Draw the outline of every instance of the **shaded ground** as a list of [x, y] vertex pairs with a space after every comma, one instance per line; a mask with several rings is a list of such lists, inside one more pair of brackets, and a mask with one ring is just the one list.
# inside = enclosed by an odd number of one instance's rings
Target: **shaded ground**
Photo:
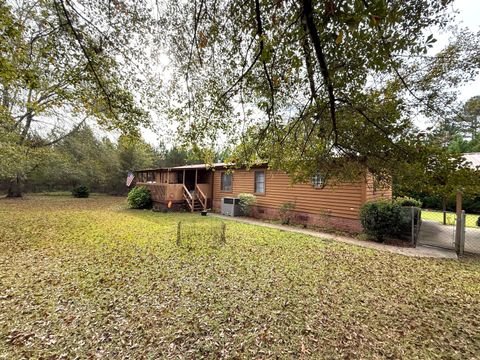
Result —
[[177, 220], [218, 221], [189, 214], [162, 214], [145, 211], [124, 210], [124, 199], [102, 197], [83, 199], [41, 197], [24, 200], [0, 200], [0, 358], [62, 358], [85, 357], [132, 358], [374, 358], [475, 358], [480, 352], [480, 264], [477, 260], [465, 261], [419, 259], [331, 242], [308, 236], [232, 222], [227, 223], [227, 246], [209, 247], [206, 239], [197, 234], [190, 249], [176, 247], [175, 242]]

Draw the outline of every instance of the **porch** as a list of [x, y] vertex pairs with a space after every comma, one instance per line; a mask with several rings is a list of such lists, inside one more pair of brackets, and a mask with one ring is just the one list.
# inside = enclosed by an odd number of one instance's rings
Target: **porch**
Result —
[[145, 186], [151, 191], [153, 202], [165, 208], [173, 208], [185, 205], [190, 212], [205, 210], [212, 206], [212, 183], [213, 177], [210, 171], [205, 168], [205, 165], [192, 165], [190, 166], [162, 169], [145, 170], [137, 173], [137, 186]]

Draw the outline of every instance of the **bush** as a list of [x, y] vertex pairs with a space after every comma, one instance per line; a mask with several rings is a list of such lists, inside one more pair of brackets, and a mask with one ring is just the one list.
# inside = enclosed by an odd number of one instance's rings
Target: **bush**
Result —
[[139, 209], [150, 208], [152, 204], [151, 194], [148, 188], [142, 186], [138, 186], [140, 187], [135, 187], [130, 191], [128, 195], [127, 200], [129, 207], [135, 209]]
[[416, 207], [420, 207], [422, 206], [422, 202], [416, 199], [409, 197], [399, 197], [395, 199], [395, 203], [396, 203], [401, 206], [405, 206], [412, 207], [410, 206]]
[[402, 226], [404, 223], [404, 218], [402, 214], [402, 208], [400, 205], [386, 201], [365, 202], [360, 211], [360, 217], [362, 225], [366, 234], [372, 237], [379, 242], [383, 242], [386, 237], [393, 237], [399, 235], [403, 229]]
[[250, 216], [251, 214], [253, 205], [256, 203], [256, 198], [253, 194], [247, 193], [242, 193], [238, 195], [238, 196], [240, 200], [240, 207], [242, 211], [243, 215]]
[[286, 225], [290, 224], [291, 221], [293, 217], [293, 211], [295, 208], [295, 204], [290, 202], [287, 202], [283, 203], [279, 210], [281, 220], [282, 224], [286, 224]]
[[85, 186], [81, 185], [76, 187], [72, 190], [72, 195], [77, 198], [88, 198], [90, 193], [89, 188]]

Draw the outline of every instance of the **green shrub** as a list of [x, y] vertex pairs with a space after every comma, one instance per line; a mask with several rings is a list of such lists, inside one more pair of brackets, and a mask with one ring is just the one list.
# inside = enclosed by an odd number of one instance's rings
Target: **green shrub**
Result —
[[409, 197], [399, 197], [395, 199], [395, 203], [396, 203], [401, 206], [407, 206], [420, 207], [422, 206], [422, 202], [416, 199]]
[[253, 194], [247, 193], [242, 193], [238, 195], [238, 196], [240, 200], [240, 207], [242, 211], [243, 215], [249, 216], [251, 215], [253, 206], [256, 202], [256, 198]]
[[77, 198], [88, 198], [90, 194], [89, 188], [85, 186], [81, 185], [76, 187], [72, 190], [72, 195]]
[[365, 203], [360, 210], [360, 217], [362, 225], [366, 234], [372, 237], [379, 242], [383, 242], [386, 237], [393, 237], [398, 235], [402, 232], [404, 223], [404, 217], [402, 214], [402, 207], [396, 203], [392, 203], [387, 201], [377, 201]]
[[140, 187], [135, 187], [130, 191], [128, 195], [127, 200], [129, 207], [135, 209], [139, 209], [150, 208], [152, 204], [151, 194], [149, 189], [143, 186], [138, 186]]
[[293, 211], [295, 208], [295, 204], [290, 202], [287, 202], [283, 203], [279, 210], [281, 220], [282, 224], [286, 224], [286, 225], [290, 224], [291, 221], [293, 217]]

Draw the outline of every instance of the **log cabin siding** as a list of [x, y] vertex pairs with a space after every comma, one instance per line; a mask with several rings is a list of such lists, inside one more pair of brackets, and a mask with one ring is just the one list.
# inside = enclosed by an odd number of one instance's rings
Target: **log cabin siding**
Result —
[[304, 213], [320, 215], [328, 215], [350, 219], [358, 219], [358, 212], [360, 207], [364, 200], [364, 192], [365, 182], [360, 181], [349, 183], [344, 183], [334, 186], [328, 186], [322, 189], [316, 189], [310, 184], [291, 184], [291, 179], [286, 173], [278, 171], [272, 171], [265, 169], [245, 170], [243, 169], [233, 170], [232, 188], [231, 192], [225, 191], [221, 191], [220, 187], [222, 170], [216, 170], [214, 174], [213, 187], [213, 197], [214, 201], [220, 201], [222, 197], [236, 197], [241, 193], [254, 193], [254, 171], [265, 170], [266, 174], [265, 179], [265, 194], [256, 194], [257, 202], [255, 204], [261, 207], [277, 209], [281, 207], [285, 202], [291, 202], [295, 204], [295, 211]]

